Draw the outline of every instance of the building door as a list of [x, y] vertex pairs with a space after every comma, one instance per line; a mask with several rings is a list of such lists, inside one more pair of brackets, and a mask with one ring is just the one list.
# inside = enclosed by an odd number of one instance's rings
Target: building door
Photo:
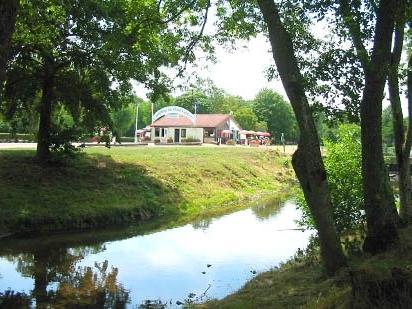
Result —
[[174, 141], [175, 143], [179, 143], [180, 141], [180, 129], [175, 129], [174, 134]]

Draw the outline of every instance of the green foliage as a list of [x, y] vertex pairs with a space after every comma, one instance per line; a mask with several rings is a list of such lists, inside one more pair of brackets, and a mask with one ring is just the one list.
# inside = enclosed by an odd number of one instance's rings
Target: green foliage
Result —
[[[74, 120], [72, 128], [83, 128], [93, 132], [96, 127], [110, 127], [115, 122], [114, 133], [119, 135], [130, 127], [128, 113], [120, 112], [118, 108], [129, 103], [123, 98], [130, 93], [132, 80], [143, 84], [152, 91], [151, 97], [155, 98], [169, 90], [170, 81], [164, 72], [164, 68], [181, 71], [187, 63], [195, 60], [194, 47], [199, 47], [206, 51], [210, 50], [208, 35], [198, 36], [198, 28], [205, 21], [204, 12], [210, 4], [204, 1], [140, 1], [115, 0], [103, 1], [89, 0], [61, 1], [21, 0], [19, 14], [13, 39], [13, 50], [5, 93], [5, 103], [0, 109], [9, 119], [20, 118], [20, 113], [37, 115], [39, 105], [43, 103], [44, 85], [51, 85], [52, 109], [63, 104]], [[119, 111], [120, 114], [110, 114], [114, 111]]]
[[68, 155], [72, 155], [81, 149], [75, 146], [71, 143], [79, 140], [78, 139], [81, 134], [80, 130], [72, 128], [63, 129], [56, 127], [56, 131], [51, 131], [50, 142], [50, 147], [51, 151], [58, 153], [63, 153]]
[[[111, 120], [112, 124], [111, 126], [113, 134], [120, 142], [120, 137], [125, 136], [126, 132], [130, 131], [131, 127], [134, 129], [135, 120], [136, 108], [135, 104], [130, 103], [122, 108], [112, 112], [111, 115]], [[133, 130], [133, 136], [135, 135], [134, 130]]]
[[[325, 142], [326, 153], [325, 162], [332, 202], [334, 221], [339, 232], [344, 232], [353, 230], [361, 227], [364, 222], [363, 199], [361, 165], [361, 155], [360, 128], [356, 125], [343, 124], [339, 127], [336, 141], [329, 140]], [[315, 228], [313, 219], [302, 194], [298, 199], [298, 206], [304, 213], [300, 222], [303, 226], [310, 228]]]
[[183, 143], [199, 143], [201, 142], [200, 139], [192, 137], [186, 137], [188, 138], [184, 138], [180, 141]]
[[393, 146], [394, 146], [394, 139], [393, 120], [391, 106], [389, 106], [383, 110], [382, 115], [382, 138], [384, 146], [388, 147]]
[[246, 106], [239, 109], [234, 113], [234, 117], [235, 119], [242, 129], [247, 130], [257, 130], [257, 127], [258, 119], [252, 108]]
[[20, 134], [4, 133], [0, 133], [0, 142], [22, 141], [27, 142], [34, 142], [36, 141], [36, 137], [32, 134]]
[[279, 94], [269, 89], [263, 89], [258, 93], [253, 102], [253, 109], [258, 118], [257, 120], [266, 122], [269, 131], [276, 140], [280, 140], [281, 133], [284, 133], [287, 141], [297, 141], [298, 135], [297, 124], [290, 104]]

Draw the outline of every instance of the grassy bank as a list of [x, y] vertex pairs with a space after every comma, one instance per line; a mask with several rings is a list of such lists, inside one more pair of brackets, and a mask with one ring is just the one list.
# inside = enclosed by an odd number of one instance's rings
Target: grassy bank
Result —
[[330, 278], [326, 277], [320, 264], [317, 254], [296, 256], [279, 268], [260, 274], [235, 293], [219, 301], [212, 301], [196, 307], [203, 308], [310, 308], [314, 309], [323, 308], [412, 308], [412, 227], [400, 230], [400, 242], [387, 252], [375, 256], [359, 255], [349, 257], [349, 266]]
[[118, 147], [113, 149], [99, 148], [88, 149], [75, 158], [45, 168], [35, 163], [33, 151], [12, 150], [0, 152], [0, 229], [1, 233], [12, 232], [33, 232], [71, 230], [110, 225], [115, 225], [157, 218], [161, 218], [166, 221], [184, 222], [197, 217], [222, 213], [241, 207], [265, 194], [284, 194], [290, 190], [293, 172], [285, 163], [286, 158], [273, 151], [242, 148], [209, 148], [203, 147], [177, 148], [124, 148]]

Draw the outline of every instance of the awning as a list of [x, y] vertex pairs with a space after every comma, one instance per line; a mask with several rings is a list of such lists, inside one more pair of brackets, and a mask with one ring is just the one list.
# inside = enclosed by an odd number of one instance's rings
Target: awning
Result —
[[272, 135], [268, 132], [256, 132], [256, 135], [259, 136], [263, 136], [268, 137]]
[[222, 129], [221, 134], [230, 134], [233, 132], [230, 130], [223, 130]]

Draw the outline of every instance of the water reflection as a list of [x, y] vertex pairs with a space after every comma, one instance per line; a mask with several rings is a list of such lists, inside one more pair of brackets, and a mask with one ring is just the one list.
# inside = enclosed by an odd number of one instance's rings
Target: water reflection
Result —
[[259, 204], [252, 208], [251, 209], [254, 214], [256, 218], [262, 221], [269, 219], [269, 218], [274, 216], [281, 211], [284, 201], [280, 199], [276, 198], [271, 198], [264, 202]]
[[[288, 203], [281, 209], [277, 203], [268, 203], [256, 208], [241, 211], [212, 220], [203, 220], [192, 224], [159, 232], [120, 239], [116, 234], [102, 242], [103, 237], [95, 233], [78, 237], [57, 236], [53, 238], [41, 239], [4, 241], [0, 243], [0, 287], [0, 300], [21, 302], [29, 306], [31, 302], [41, 308], [49, 304], [57, 307], [90, 308], [121, 308], [143, 304], [154, 306], [174, 305], [185, 300], [212, 298], [221, 298], [239, 288], [258, 271], [266, 270], [293, 255], [297, 249], [306, 246], [310, 233], [293, 230], [298, 214], [293, 204]], [[158, 300], [149, 303], [145, 300]]]

